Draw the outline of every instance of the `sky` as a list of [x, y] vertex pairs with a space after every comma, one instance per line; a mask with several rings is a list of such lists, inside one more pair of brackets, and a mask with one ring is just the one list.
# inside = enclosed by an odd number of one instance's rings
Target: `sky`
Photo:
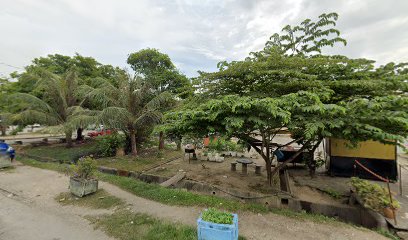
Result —
[[198, 71], [215, 71], [218, 61], [242, 60], [252, 51], [260, 51], [272, 33], [279, 32], [286, 24], [298, 24], [306, 18], [316, 19], [322, 13], [336, 12], [340, 15], [336, 26], [341, 32], [341, 36], [348, 41], [347, 46], [337, 45], [333, 48], [325, 48], [322, 53], [331, 54], [340, 54], [355, 58], [363, 57], [377, 61], [378, 65], [392, 61], [397, 62], [408, 61], [408, 0], [251, 0], [115, 0], [0, 0], [0, 77], [7, 76], [10, 72], [19, 71], [37, 57], [58, 53], [71, 56], [78, 53], [84, 56], [92, 56], [101, 63], [130, 68], [126, 63], [127, 56], [131, 53], [146, 48], [155, 48], [169, 55], [181, 72], [191, 77], [196, 76]]

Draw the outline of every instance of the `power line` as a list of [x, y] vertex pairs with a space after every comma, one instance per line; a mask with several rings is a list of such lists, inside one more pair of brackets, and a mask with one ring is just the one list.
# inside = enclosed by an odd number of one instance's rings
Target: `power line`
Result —
[[24, 68], [14, 66], [6, 63], [0, 62], [0, 64], [10, 67], [18, 69], [24, 70]]

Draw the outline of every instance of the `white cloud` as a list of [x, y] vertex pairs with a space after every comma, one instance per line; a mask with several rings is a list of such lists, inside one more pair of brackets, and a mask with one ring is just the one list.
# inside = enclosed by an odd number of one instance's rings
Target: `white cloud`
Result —
[[[239, 60], [247, 56], [249, 52], [260, 50], [269, 36], [278, 31], [286, 24], [295, 24], [306, 18], [316, 18], [320, 13], [335, 11], [341, 15], [337, 26], [348, 41], [348, 47], [339, 46], [333, 49], [326, 49], [326, 53], [343, 54], [352, 57], [368, 57], [383, 63], [390, 61], [408, 61], [407, 47], [408, 31], [408, 20], [406, 16], [408, 1], [404, 0], [384, 1], [379, 0], [365, 1], [349, 0], [345, 1], [301, 0], [282, 1], [274, 0], [230, 0], [226, 1], [208, 0], [199, 1], [187, 0], [168, 1], [164, 0], [123, 0], [119, 1], [109, 0], [61, 0], [57, 1], [37, 0], [5, 0], [0, 4], [0, 27], [2, 35], [0, 39], [0, 62], [20, 67], [27, 65], [33, 58], [55, 53], [71, 55], [77, 52], [83, 55], [95, 57], [99, 62], [126, 67], [126, 58], [129, 53], [148, 47], [157, 48], [168, 54], [182, 71], [191, 76], [198, 70], [210, 71], [216, 69], [216, 63], [221, 60]], [[0, 64], [0, 74], [7, 74], [16, 69]]]

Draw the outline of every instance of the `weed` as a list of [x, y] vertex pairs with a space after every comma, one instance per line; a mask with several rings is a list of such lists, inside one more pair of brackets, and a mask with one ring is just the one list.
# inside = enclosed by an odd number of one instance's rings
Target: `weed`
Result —
[[123, 210], [110, 215], [104, 215], [96, 217], [92, 217], [88, 216], [87, 219], [91, 221], [95, 226], [97, 228], [104, 230], [107, 234], [120, 240], [148, 240], [171, 239], [190, 240], [197, 239], [197, 233], [195, 228], [188, 226], [177, 224], [177, 225], [164, 222], [145, 214], [133, 213], [129, 211]]
[[66, 192], [62, 193], [56, 196], [55, 199], [57, 201], [62, 205], [74, 205], [87, 207], [97, 209], [108, 209], [114, 207], [122, 206], [125, 204], [123, 200], [111, 195], [104, 190], [100, 188], [96, 193], [86, 196], [87, 197], [78, 198], [71, 194], [72, 193]]
[[382, 235], [390, 239], [395, 240], [400, 240], [400, 238], [391, 232], [387, 230], [380, 228], [379, 228], [375, 230], [377, 233]]

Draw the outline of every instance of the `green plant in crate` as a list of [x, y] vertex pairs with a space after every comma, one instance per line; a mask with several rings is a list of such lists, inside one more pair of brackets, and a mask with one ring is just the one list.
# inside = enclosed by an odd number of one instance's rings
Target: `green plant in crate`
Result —
[[69, 169], [69, 175], [74, 178], [83, 179], [92, 179], [94, 176], [97, 166], [97, 164], [95, 160], [90, 156], [86, 156], [79, 159], [76, 165], [72, 164]]
[[117, 148], [124, 148], [126, 139], [124, 135], [117, 133], [113, 133], [113, 134], [101, 136], [97, 137], [97, 148], [102, 156], [105, 157], [115, 156]]
[[207, 222], [217, 223], [218, 224], [233, 224], [233, 215], [230, 213], [221, 211], [213, 208], [210, 208], [202, 212], [202, 219]]

